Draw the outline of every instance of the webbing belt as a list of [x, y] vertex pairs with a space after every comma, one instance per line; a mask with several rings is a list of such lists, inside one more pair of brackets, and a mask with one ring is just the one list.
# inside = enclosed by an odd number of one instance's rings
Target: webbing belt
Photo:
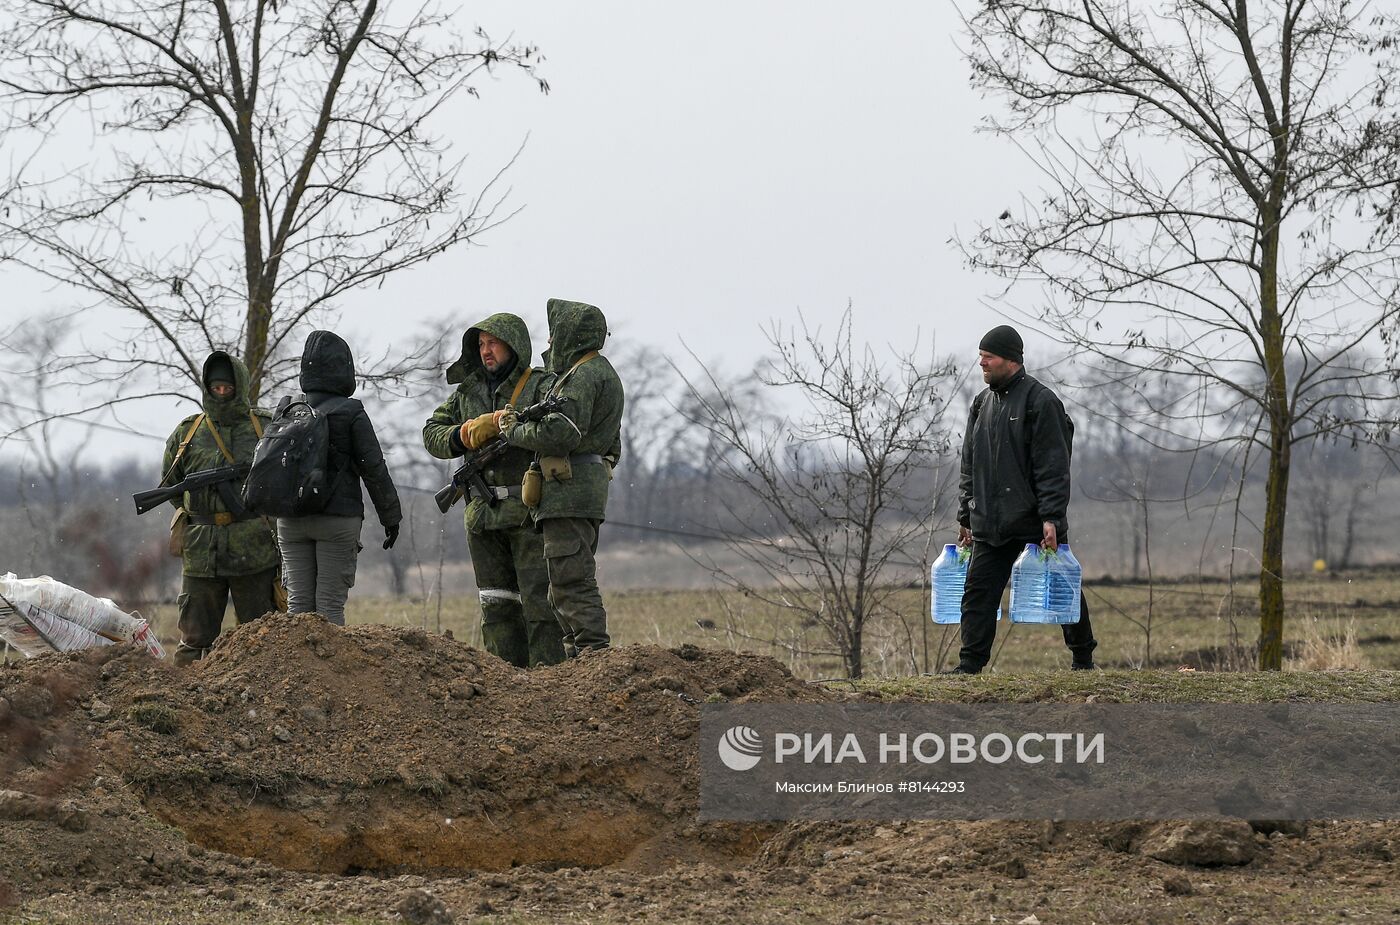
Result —
[[214, 526], [226, 526], [236, 523], [258, 519], [259, 515], [253, 514], [246, 514], [241, 517], [237, 517], [231, 513], [222, 512], [211, 514], [189, 514], [187, 520], [189, 525]]

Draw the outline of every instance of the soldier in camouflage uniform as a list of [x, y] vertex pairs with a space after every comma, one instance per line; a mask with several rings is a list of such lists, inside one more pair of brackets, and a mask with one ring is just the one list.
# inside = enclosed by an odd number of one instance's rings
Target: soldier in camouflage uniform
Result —
[[620, 429], [625, 397], [620, 379], [607, 359], [598, 354], [608, 335], [605, 317], [596, 306], [553, 298], [547, 303], [551, 342], [547, 368], [558, 377], [550, 390], [565, 400], [565, 408], [536, 422], [517, 422], [507, 413], [498, 422], [510, 443], [537, 453], [544, 476], [542, 497], [533, 517], [543, 534], [551, 600], [563, 625], [565, 654], [574, 655], [584, 650], [606, 648], [609, 644], [605, 612], [596, 577], [595, 556], [613, 469], [621, 457]]
[[[236, 517], [230, 513], [216, 487], [210, 487], [187, 493], [171, 504], [188, 512], [182, 560], [182, 589], [178, 598], [180, 641], [174, 656], [176, 664], [187, 664], [204, 656], [217, 639], [230, 595], [240, 625], [274, 610], [274, 583], [279, 554], [268, 521], [253, 514]], [[249, 374], [242, 361], [217, 350], [206, 359], [202, 375], [204, 412], [184, 418], [167, 440], [164, 457], [165, 484], [175, 484], [194, 472], [231, 464], [248, 465], [269, 413], [249, 406]], [[234, 493], [241, 493], [242, 484], [233, 484]]]
[[[465, 514], [469, 549], [480, 597], [483, 641], [488, 651], [518, 667], [554, 664], [563, 659], [560, 624], [549, 602], [543, 539], [536, 531], [520, 498], [522, 478], [533, 457], [523, 449], [511, 449], [483, 475], [498, 497], [494, 505], [472, 495]], [[543, 369], [529, 367], [532, 347], [527, 325], [516, 315], [499, 312], [465, 331], [461, 357], [447, 369], [446, 379], [458, 388], [434, 413], [423, 428], [424, 446], [437, 458], [461, 457], [498, 435], [497, 414], [510, 403], [521, 407], [541, 401], [554, 377]]]

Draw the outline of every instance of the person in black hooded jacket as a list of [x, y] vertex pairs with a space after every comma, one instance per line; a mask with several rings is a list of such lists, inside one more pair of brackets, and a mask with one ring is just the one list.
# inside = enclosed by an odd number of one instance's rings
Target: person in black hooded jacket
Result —
[[308, 404], [327, 416], [329, 435], [329, 467], [333, 485], [321, 514], [278, 519], [278, 532], [289, 613], [317, 612], [333, 623], [344, 625], [344, 605], [355, 579], [360, 534], [364, 516], [361, 481], [367, 489], [385, 533], [384, 549], [394, 546], [402, 517], [400, 502], [372, 424], [361, 402], [351, 397], [356, 387], [352, 353], [347, 343], [333, 332], [317, 330], [309, 335], [302, 354], [300, 384]]

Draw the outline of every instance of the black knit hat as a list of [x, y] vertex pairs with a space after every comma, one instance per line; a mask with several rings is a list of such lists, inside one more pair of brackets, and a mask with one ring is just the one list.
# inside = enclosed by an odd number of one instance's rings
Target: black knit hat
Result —
[[990, 330], [982, 339], [979, 344], [979, 349], [1019, 364], [1023, 363], [1023, 355], [1024, 345], [1020, 334], [1012, 327], [1008, 325], [1000, 325]]

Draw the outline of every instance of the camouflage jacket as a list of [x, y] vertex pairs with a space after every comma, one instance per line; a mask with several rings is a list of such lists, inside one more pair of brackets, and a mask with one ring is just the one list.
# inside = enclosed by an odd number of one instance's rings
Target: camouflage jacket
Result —
[[[530, 371], [530, 377], [516, 403], [519, 408], [543, 399], [554, 377], [542, 368], [529, 368], [532, 346], [527, 326], [517, 315], [499, 312], [468, 329], [463, 336], [461, 357], [446, 370], [447, 382], [457, 384], [457, 390], [433, 414], [424, 425], [422, 435], [425, 448], [435, 457], [446, 459], [463, 456], [464, 450], [454, 436], [462, 423], [482, 414], [505, 408], [525, 371]], [[474, 532], [530, 526], [529, 513], [517, 496], [501, 500], [494, 506], [472, 497], [465, 513], [466, 528]], [[534, 455], [525, 449], [512, 448], [484, 474], [488, 485], [519, 488], [524, 474]], [[492, 382], [480, 358], [478, 344], [482, 331], [505, 342], [515, 354], [515, 366], [502, 380]]]
[[624, 388], [609, 360], [599, 355], [575, 367], [579, 360], [602, 347], [607, 337], [607, 322], [599, 308], [583, 303], [553, 299], [547, 304], [551, 343], [548, 367], [557, 377], [553, 388], [565, 401], [564, 411], [548, 415], [539, 422], [518, 424], [507, 436], [511, 443], [544, 456], [567, 456], [600, 455], [608, 461], [603, 464], [575, 459], [570, 480], [562, 482], [546, 481], [535, 519], [568, 518], [604, 519], [612, 471], [621, 457], [620, 429], [624, 405]]
[[[181, 421], [166, 442], [162, 473], [170, 473], [163, 484], [175, 484], [191, 473], [229, 464], [213, 435], [215, 430], [237, 464], [250, 464], [258, 438], [249, 414], [258, 416], [260, 429], [271, 419], [270, 413], [249, 407], [249, 372], [240, 360], [218, 350], [207, 358], [202, 376], [204, 419], [177, 463], [177, 451], [199, 415], [191, 415]], [[233, 577], [257, 573], [277, 566], [278, 553], [269, 520], [257, 518], [224, 526], [187, 524], [183, 560], [183, 573], [192, 577]], [[197, 515], [220, 514], [229, 510], [215, 487], [185, 493], [180, 501], [171, 504]], [[229, 359], [235, 372], [236, 395], [226, 400], [216, 398], [209, 389], [209, 363], [220, 357]], [[242, 482], [232, 485], [234, 493], [241, 493]]]

